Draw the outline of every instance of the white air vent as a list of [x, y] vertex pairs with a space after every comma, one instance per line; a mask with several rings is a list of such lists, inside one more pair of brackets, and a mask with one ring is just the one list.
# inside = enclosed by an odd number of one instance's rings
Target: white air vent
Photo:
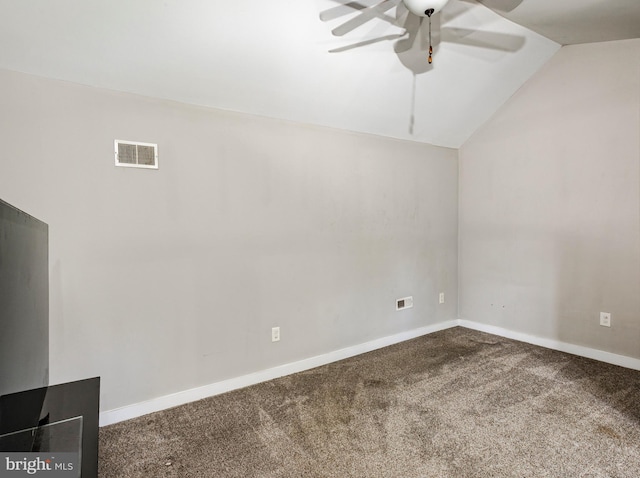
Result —
[[157, 144], [115, 140], [115, 162], [116, 166], [143, 168], [159, 169], [158, 168]]
[[401, 310], [414, 307], [413, 306], [413, 298], [414, 297], [411, 296], [400, 299], [396, 299], [396, 310]]

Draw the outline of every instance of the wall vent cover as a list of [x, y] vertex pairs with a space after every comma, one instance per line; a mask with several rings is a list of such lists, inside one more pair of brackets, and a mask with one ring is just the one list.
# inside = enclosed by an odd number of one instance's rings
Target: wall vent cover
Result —
[[413, 296], [403, 298], [399, 299], [396, 300], [396, 309], [397, 311], [413, 307]]
[[157, 144], [119, 140], [115, 140], [115, 166], [131, 167], [153, 169], [158, 169], [158, 163]]

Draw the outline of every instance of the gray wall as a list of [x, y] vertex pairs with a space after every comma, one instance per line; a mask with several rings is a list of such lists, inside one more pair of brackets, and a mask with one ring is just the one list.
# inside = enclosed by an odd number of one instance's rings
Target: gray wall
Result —
[[[640, 40], [565, 47], [460, 149], [460, 277], [459, 317], [528, 334], [640, 358]], [[599, 326], [599, 311], [612, 312], [612, 329]]]
[[[457, 317], [457, 205], [458, 164], [455, 150], [200, 108], [0, 71], [0, 197], [50, 224], [51, 313], [51, 383], [101, 375], [103, 411], [290, 362]], [[114, 167], [113, 139], [159, 143], [160, 168], [157, 172]], [[413, 294], [416, 307], [396, 313], [395, 299]], [[269, 329], [281, 326], [282, 341], [272, 345]], [[437, 306], [439, 291], [447, 292], [447, 303]]]

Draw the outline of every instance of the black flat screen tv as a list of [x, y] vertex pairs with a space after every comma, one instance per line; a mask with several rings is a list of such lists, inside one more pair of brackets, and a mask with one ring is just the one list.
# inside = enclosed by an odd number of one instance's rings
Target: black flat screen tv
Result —
[[48, 253], [48, 225], [1, 200], [0, 201], [0, 396], [4, 395], [47, 386], [49, 382], [49, 276]]

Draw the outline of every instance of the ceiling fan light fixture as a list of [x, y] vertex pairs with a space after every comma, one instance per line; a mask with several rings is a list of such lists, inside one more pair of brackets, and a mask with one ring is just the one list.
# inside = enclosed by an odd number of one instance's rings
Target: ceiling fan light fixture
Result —
[[448, 2], [448, 0], [403, 0], [404, 3], [408, 10], [414, 14], [423, 17], [429, 16], [432, 14], [438, 13]]

